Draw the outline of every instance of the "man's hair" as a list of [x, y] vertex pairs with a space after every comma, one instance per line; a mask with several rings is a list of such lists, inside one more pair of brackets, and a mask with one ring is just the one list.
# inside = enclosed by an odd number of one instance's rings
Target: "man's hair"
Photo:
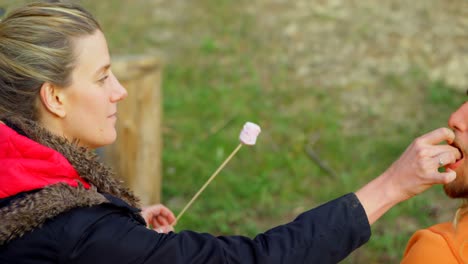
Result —
[[453, 220], [453, 225], [456, 230], [460, 220], [468, 214], [468, 200], [467, 198], [463, 198], [462, 200], [462, 204], [460, 206], [457, 210], [455, 214], [455, 216]]
[[38, 120], [37, 100], [42, 83], [49, 82], [65, 88], [71, 84], [71, 75], [76, 63], [76, 56], [74, 46], [75, 40], [80, 37], [90, 35], [101, 29], [100, 25], [90, 13], [78, 5], [70, 3], [33, 3], [12, 11], [0, 21], [0, 116], [18, 115], [33, 120]]

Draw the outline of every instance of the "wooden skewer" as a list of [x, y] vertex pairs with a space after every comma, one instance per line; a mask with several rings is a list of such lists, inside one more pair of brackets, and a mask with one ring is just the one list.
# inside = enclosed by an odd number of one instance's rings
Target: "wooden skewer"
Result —
[[239, 150], [242, 146], [244, 144], [240, 143], [218, 168], [210, 177], [206, 182], [201, 188], [193, 197], [189, 202], [183, 209], [176, 218], [176, 219], [175, 223], [179, 222], [178, 221], [195, 200], [201, 193], [224, 167], [229, 161]]

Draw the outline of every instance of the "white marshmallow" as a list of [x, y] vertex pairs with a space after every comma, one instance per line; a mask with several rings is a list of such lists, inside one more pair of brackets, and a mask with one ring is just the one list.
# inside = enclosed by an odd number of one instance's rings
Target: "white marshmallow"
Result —
[[261, 131], [261, 127], [256, 124], [251, 122], [246, 122], [240, 134], [239, 138], [242, 143], [246, 145], [255, 145], [257, 136], [258, 136]]

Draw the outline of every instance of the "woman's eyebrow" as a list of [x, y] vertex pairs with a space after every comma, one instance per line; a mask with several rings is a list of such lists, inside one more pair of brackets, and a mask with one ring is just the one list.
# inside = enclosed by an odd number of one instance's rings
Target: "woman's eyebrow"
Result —
[[111, 63], [107, 64], [101, 67], [95, 72], [95, 76], [97, 76], [102, 72], [106, 71], [107, 70], [111, 67], [111, 64], [109, 64]]

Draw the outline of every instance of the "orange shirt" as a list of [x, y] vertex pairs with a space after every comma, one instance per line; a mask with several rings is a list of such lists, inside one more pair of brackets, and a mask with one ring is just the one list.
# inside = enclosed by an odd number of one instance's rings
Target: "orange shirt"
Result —
[[448, 222], [435, 225], [427, 229], [420, 230], [414, 233], [409, 241], [402, 260], [401, 264], [414, 264], [418, 263], [425, 264], [459, 264], [468, 263], [468, 217], [461, 218], [456, 231], [451, 223]]

